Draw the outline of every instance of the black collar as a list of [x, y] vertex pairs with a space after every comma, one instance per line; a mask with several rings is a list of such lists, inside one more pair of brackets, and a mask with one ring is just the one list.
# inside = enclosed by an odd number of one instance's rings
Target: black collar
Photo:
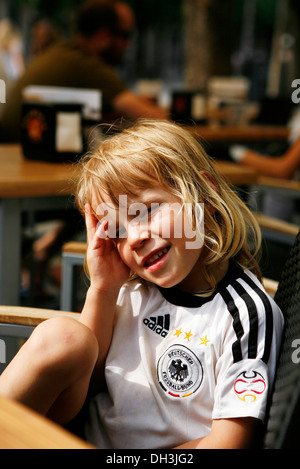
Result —
[[169, 288], [163, 288], [158, 286], [159, 290], [165, 299], [172, 304], [185, 307], [194, 308], [199, 307], [208, 302], [212, 301], [215, 296], [223, 289], [227, 287], [234, 280], [241, 276], [242, 269], [233, 263], [231, 263], [228, 270], [226, 274], [223, 278], [217, 285], [215, 291], [211, 295], [203, 297], [194, 295], [191, 293], [185, 292], [181, 290], [176, 286]]

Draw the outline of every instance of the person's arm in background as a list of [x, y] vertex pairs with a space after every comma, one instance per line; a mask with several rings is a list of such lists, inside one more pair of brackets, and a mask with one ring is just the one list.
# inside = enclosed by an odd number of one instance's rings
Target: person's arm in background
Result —
[[285, 154], [280, 157], [265, 156], [249, 149], [234, 144], [230, 149], [230, 157], [237, 162], [245, 166], [249, 166], [257, 169], [260, 175], [274, 177], [283, 179], [287, 179], [291, 178], [299, 166], [300, 164], [300, 137], [287, 151]]
[[149, 100], [144, 99], [136, 94], [129, 90], [125, 90], [116, 96], [113, 101], [113, 107], [116, 112], [121, 115], [124, 115], [125, 117], [135, 119], [144, 117], [144, 118], [167, 119], [168, 115], [167, 111], [153, 103]]

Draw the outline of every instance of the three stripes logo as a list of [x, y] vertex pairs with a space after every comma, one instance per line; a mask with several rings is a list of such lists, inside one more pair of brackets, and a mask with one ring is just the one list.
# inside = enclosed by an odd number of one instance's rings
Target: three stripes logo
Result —
[[164, 338], [166, 337], [169, 331], [170, 325], [170, 316], [169, 314], [165, 314], [157, 317], [153, 317], [145, 318], [143, 322], [149, 329], [153, 331], [157, 334]]

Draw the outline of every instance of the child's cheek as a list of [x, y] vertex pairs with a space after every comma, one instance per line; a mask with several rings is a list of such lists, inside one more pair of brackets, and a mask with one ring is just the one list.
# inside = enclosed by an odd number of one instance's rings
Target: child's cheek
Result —
[[131, 268], [131, 260], [132, 260], [126, 248], [126, 243], [123, 241], [127, 241], [122, 239], [120, 240], [118, 240], [118, 242], [116, 244], [117, 249], [119, 253], [121, 259], [127, 266]]

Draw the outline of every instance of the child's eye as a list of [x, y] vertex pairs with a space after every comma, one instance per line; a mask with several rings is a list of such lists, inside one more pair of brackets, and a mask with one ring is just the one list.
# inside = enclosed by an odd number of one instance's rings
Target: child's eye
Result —
[[156, 203], [151, 203], [151, 204], [144, 212], [140, 214], [139, 218], [143, 219], [145, 218], [149, 218], [147, 217], [152, 216], [156, 213], [160, 206], [160, 204]]
[[159, 209], [160, 211], [164, 205], [165, 204], [154, 203], [152, 205], [151, 203], [150, 211], [152, 216], [157, 213], [158, 213]]

